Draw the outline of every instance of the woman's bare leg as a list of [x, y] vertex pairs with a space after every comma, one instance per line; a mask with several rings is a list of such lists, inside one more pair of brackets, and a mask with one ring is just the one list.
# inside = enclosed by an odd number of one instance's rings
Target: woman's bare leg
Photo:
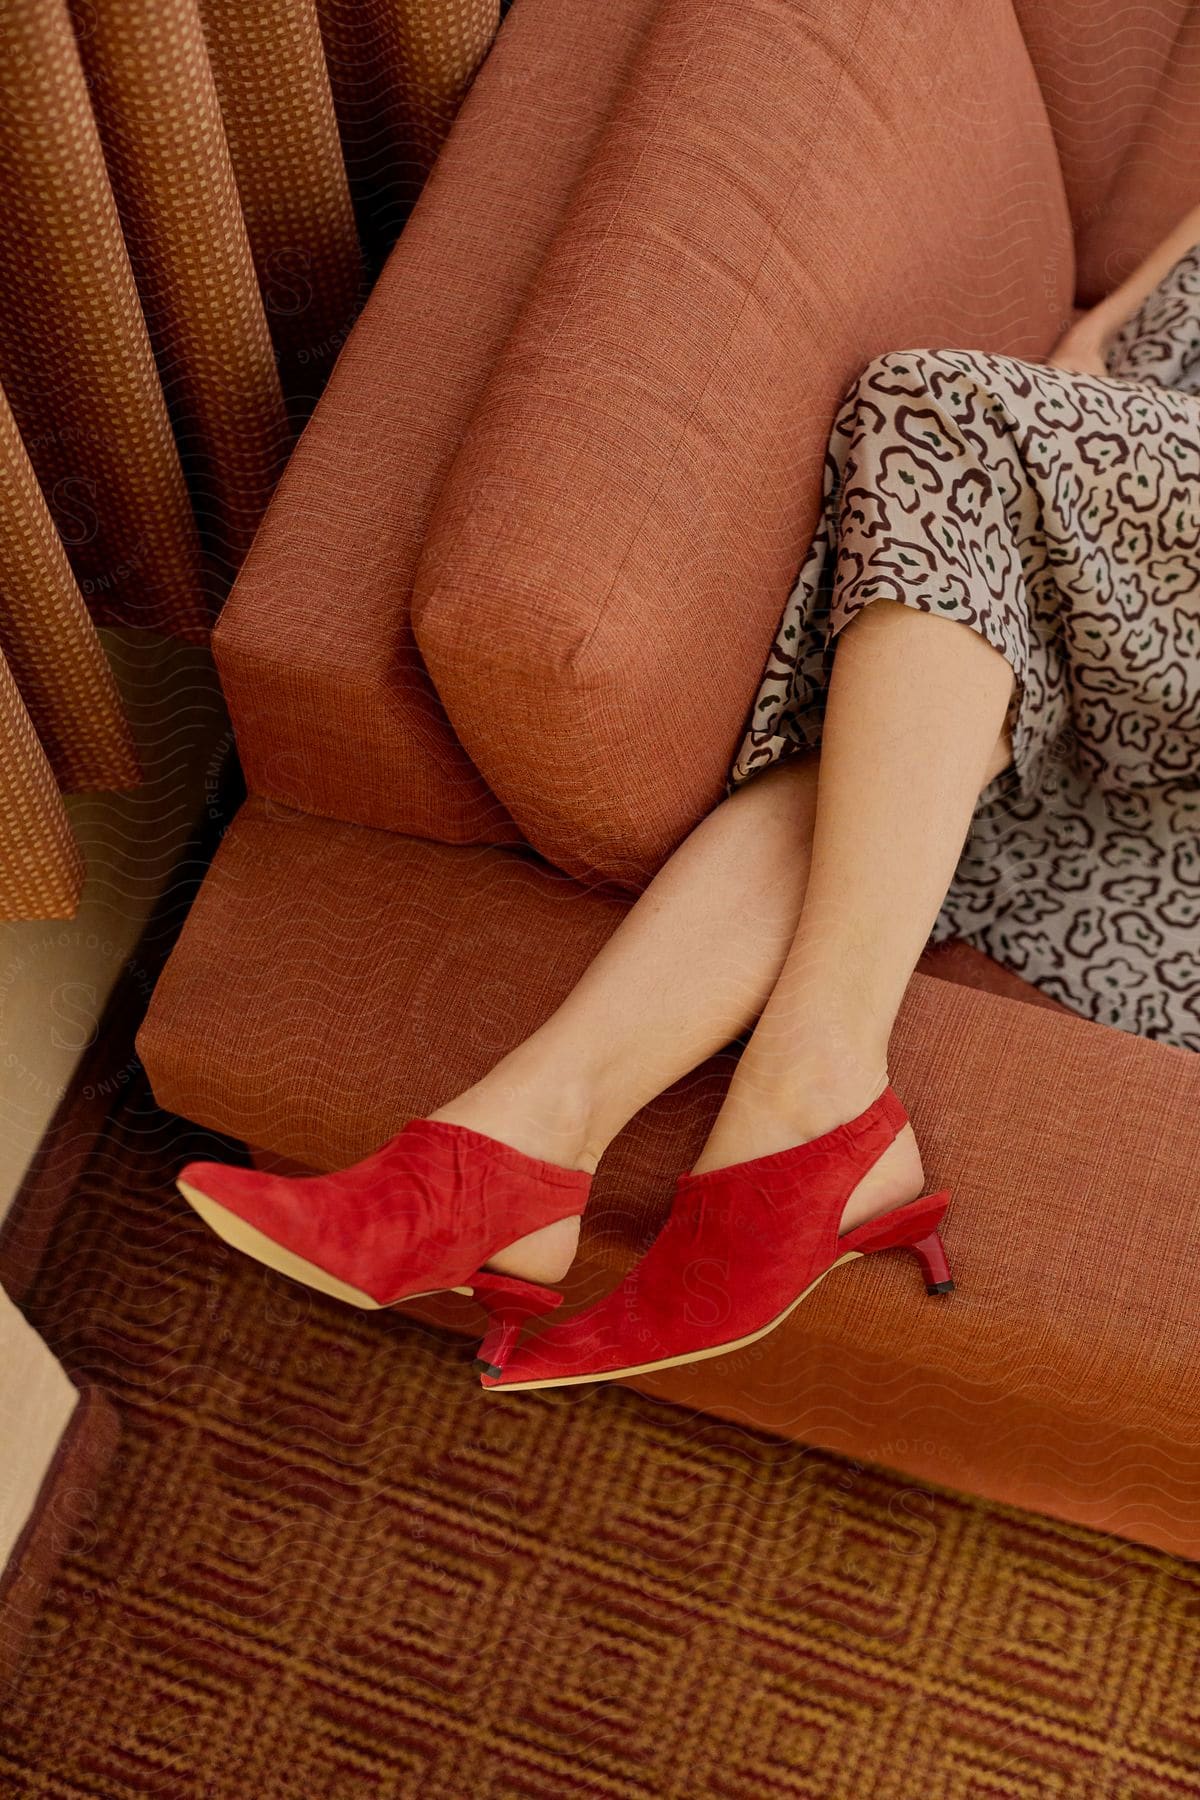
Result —
[[[566, 1166], [593, 1170], [606, 1146], [641, 1107], [752, 1024], [764, 1005], [792, 944], [804, 894], [817, 788], [817, 757], [811, 752], [789, 757], [746, 783], [705, 817], [661, 868], [556, 1012], [477, 1083], [431, 1115], [486, 1132], [526, 1152]], [[565, 1221], [518, 1241], [489, 1260], [492, 1267], [550, 1282], [562, 1278], [575, 1253], [579, 1222]]]
[[[896, 1012], [951, 880], [981, 789], [1012, 760], [1003, 724], [1013, 681], [1011, 665], [973, 630], [881, 599], [865, 609], [839, 634], [819, 753], [792, 757], [748, 782], [702, 821], [663, 867], [556, 1012], [484, 1077], [433, 1115], [484, 1131], [551, 1161], [592, 1171], [612, 1137], [649, 1100], [758, 1019], [695, 1170], [742, 1160], [812, 1137], [863, 1110], [887, 1080], [887, 1044]], [[906, 1129], [851, 1198], [843, 1217], [843, 1229], [920, 1193], [924, 1176], [913, 1133]], [[546, 1281], [561, 1279], [575, 1252], [579, 1224], [566, 1221], [520, 1240], [490, 1259], [492, 1266]]]
[[[888, 1083], [888, 1042], [900, 1002], [951, 882], [982, 788], [1012, 760], [1005, 720], [1014, 680], [1011, 664], [974, 629], [881, 598], [855, 615], [838, 636], [823, 721], [818, 791], [809, 872], [801, 918], [788, 957], [739, 1063], [696, 1169], [724, 1166], [811, 1138], [859, 1114]], [[843, 1230], [923, 1192], [923, 1170], [910, 1127], [896, 1140], [848, 1201]]]

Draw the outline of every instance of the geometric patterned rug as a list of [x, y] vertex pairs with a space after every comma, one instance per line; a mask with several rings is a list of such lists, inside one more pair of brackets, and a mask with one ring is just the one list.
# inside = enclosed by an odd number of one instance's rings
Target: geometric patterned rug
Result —
[[1200, 1568], [1152, 1550], [951, 1492], [664, 1405], [616, 1386], [529, 1393], [519, 1405], [486, 1405], [470, 1372], [471, 1345], [400, 1316], [364, 1314], [291, 1283], [227, 1249], [177, 1196], [170, 1177], [186, 1157], [220, 1153], [212, 1137], [157, 1110], [137, 1082], [63, 1212], [24, 1311], [70, 1371], [104, 1387], [122, 1414], [122, 1441], [95, 1510], [49, 1593], [0, 1725], [0, 1795], [23, 1800], [739, 1800], [1173, 1800], [1200, 1793]]

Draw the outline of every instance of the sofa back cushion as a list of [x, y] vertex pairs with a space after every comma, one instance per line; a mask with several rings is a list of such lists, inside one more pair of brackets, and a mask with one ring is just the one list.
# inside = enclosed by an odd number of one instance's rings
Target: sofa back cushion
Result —
[[1200, 198], [1200, 7], [1195, 0], [1154, 0], [1154, 4], [1132, 6], [1125, 0], [1013, 0], [1034, 63], [1058, 147], [1076, 235], [1078, 304], [1087, 307], [1105, 297]]
[[431, 517], [413, 591], [415, 635], [454, 727], [471, 757], [537, 850], [580, 879], [639, 888], [719, 796], [777, 621], [817, 517], [825, 443], [838, 398], [864, 364], [885, 348], [955, 344], [1035, 357], [1046, 352], [1068, 319], [1074, 267], [1067, 204], [1043, 100], [1009, 0], [946, 7], [944, 0], [844, 0], [834, 9], [795, 0], [664, 0], [481, 395]]

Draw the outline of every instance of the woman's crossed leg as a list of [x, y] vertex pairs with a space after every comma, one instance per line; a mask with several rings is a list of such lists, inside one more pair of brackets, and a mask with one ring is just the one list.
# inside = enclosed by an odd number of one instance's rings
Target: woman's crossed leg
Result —
[[[753, 1026], [695, 1171], [721, 1167], [811, 1139], [861, 1113], [887, 1084], [887, 1046], [900, 1002], [948, 890], [982, 789], [1012, 762], [1007, 720], [1014, 679], [1010, 663], [973, 628], [882, 598], [856, 613], [837, 635], [819, 751], [796, 754], [749, 780], [700, 822], [661, 869], [554, 1014], [478, 1082], [430, 1116], [486, 1132], [533, 1156], [589, 1172], [627, 1121], [658, 1093]], [[907, 1125], [852, 1192], [841, 1219], [844, 1231], [921, 1193], [924, 1173], [912, 1128]], [[510, 1244], [488, 1259], [491, 1268], [545, 1282], [560, 1281], [575, 1254], [580, 1221], [569, 1218]]]

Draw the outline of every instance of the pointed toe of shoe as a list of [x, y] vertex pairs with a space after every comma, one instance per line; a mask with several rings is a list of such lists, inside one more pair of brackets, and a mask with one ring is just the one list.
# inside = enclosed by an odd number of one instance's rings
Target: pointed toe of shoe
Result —
[[257, 1220], [257, 1215], [261, 1213], [264, 1199], [264, 1176], [256, 1170], [205, 1161], [194, 1161], [185, 1165], [176, 1176], [176, 1184], [181, 1193], [194, 1204], [198, 1200], [214, 1203], [243, 1218]]
[[377, 1308], [390, 1300], [386, 1275], [378, 1281], [370, 1268], [364, 1276], [323, 1232], [320, 1195], [309, 1196], [303, 1179], [293, 1180], [235, 1166], [200, 1162], [187, 1164], [176, 1177], [176, 1185], [202, 1220], [226, 1243], [268, 1267], [317, 1290], [363, 1308]]
[[260, 1256], [260, 1260], [276, 1261], [270, 1254], [264, 1254], [260, 1239], [313, 1256], [313, 1210], [295, 1190], [298, 1183], [250, 1168], [209, 1162], [195, 1162], [187, 1164], [176, 1177], [176, 1186], [197, 1213], [227, 1241]]

